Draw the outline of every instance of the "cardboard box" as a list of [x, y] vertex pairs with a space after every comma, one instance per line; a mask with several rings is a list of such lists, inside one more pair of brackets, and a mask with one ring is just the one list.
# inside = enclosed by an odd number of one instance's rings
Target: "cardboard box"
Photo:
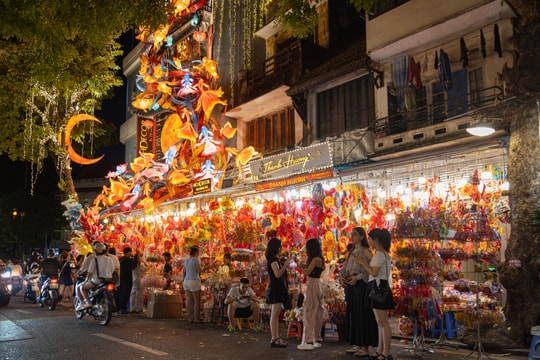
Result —
[[152, 318], [166, 318], [181, 319], [183, 316], [183, 303], [181, 294], [156, 293], [152, 292], [149, 296], [147, 308], [146, 316]]

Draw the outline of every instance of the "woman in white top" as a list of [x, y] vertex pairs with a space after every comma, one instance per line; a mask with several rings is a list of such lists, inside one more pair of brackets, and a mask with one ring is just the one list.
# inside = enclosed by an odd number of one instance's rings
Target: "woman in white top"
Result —
[[190, 256], [184, 263], [184, 276], [183, 285], [186, 295], [186, 307], [189, 323], [200, 323], [201, 290], [201, 280], [200, 276], [201, 270], [201, 266], [199, 256], [200, 251], [198, 246], [195, 245], [190, 248]]
[[[368, 238], [370, 244], [375, 250], [375, 254], [369, 264], [362, 257], [356, 257], [357, 262], [363, 266], [367, 271], [369, 275], [368, 294], [374, 286], [390, 286], [389, 282], [391, 274], [391, 260], [389, 254], [391, 239], [389, 231], [385, 229], [376, 228], [369, 231]], [[377, 323], [379, 339], [376, 356], [376, 360], [392, 360], [392, 355], [390, 354], [391, 340], [391, 331], [387, 311], [394, 309], [395, 305], [391, 291], [384, 301], [379, 303], [372, 301], [372, 307]]]

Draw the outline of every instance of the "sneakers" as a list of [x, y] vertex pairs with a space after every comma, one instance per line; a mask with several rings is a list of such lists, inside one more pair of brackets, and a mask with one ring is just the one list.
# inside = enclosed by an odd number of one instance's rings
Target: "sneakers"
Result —
[[369, 352], [368, 352], [364, 350], [359, 348], [359, 350], [353, 354], [356, 357], [364, 357], [369, 358], [370, 355]]
[[320, 342], [314, 341], [313, 344], [314, 348], [320, 348], [322, 345]]
[[92, 307], [92, 304], [90, 302], [86, 301], [84, 301], [79, 304], [75, 310], [78, 311], [82, 311], [84, 310]]
[[360, 350], [360, 347], [355, 345], [354, 347], [353, 345], [353, 347], [346, 350], [346, 353], [350, 354], [354, 354], [355, 353], [359, 350]]
[[299, 350], [312, 350], [316, 347], [312, 344], [307, 343], [303, 343], [297, 346], [298, 351]]

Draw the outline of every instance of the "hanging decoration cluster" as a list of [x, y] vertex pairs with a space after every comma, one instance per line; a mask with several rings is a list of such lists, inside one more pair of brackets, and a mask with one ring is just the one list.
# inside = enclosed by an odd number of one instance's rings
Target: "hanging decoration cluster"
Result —
[[[143, 207], [148, 212], [153, 210], [155, 206], [164, 201], [192, 196], [194, 184], [206, 183], [210, 192], [221, 188], [228, 162], [234, 158], [238, 173], [235, 183], [240, 180], [243, 166], [249, 161], [255, 152], [254, 147], [247, 147], [241, 151], [231, 147], [226, 147], [226, 143], [236, 135], [236, 130], [228, 121], [224, 124], [212, 115], [217, 105], [223, 105], [222, 117], [227, 103], [223, 98], [223, 91], [216, 86], [218, 75], [216, 61], [211, 58], [211, 52], [201, 59], [188, 61], [172, 55], [168, 48], [173, 46], [173, 39], [169, 32], [177, 28], [180, 23], [185, 24], [189, 22], [195, 27], [200, 24], [202, 15], [197, 12], [207, 3], [207, 0], [192, 3], [185, 1], [175, 1], [175, 11], [170, 24], [162, 25], [152, 33], [147, 29], [142, 29], [137, 37], [144, 45], [140, 55], [140, 70], [136, 83], [139, 92], [132, 103], [133, 107], [145, 112], [162, 110], [170, 112], [162, 127], [160, 143], [164, 158], [158, 161], [153, 154], [143, 153], [132, 161], [129, 167], [125, 164], [117, 167], [116, 172], [109, 173], [110, 187], [105, 188], [94, 204], [105, 208], [103, 212], [126, 211]], [[197, 40], [204, 41], [201, 31], [197, 30]], [[148, 126], [153, 126], [154, 122], [148, 119]], [[207, 39], [212, 37], [208, 34]]]

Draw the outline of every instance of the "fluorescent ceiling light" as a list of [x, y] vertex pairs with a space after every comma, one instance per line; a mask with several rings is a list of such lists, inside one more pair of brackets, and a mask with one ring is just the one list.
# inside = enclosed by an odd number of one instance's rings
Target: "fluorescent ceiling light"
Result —
[[495, 130], [491, 124], [489, 123], [484, 119], [481, 120], [481, 121], [467, 128], [466, 131], [470, 134], [474, 136], [487, 136], [492, 134], [496, 131]]

